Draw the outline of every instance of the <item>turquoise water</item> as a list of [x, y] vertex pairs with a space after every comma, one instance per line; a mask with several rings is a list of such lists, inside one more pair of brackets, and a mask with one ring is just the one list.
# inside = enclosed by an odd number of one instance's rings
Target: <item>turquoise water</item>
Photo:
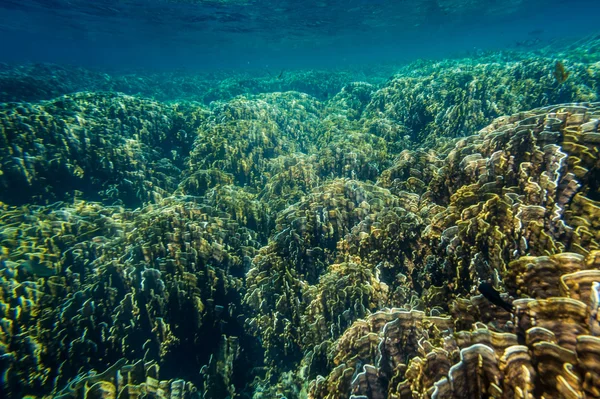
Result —
[[142, 1], [29, 0], [19, 1], [7, 0], [0, 3], [0, 44], [3, 48], [2, 61], [67, 63], [88, 66], [203, 69], [218, 68], [343, 67], [356, 64], [413, 60], [417, 58], [443, 57], [472, 51], [512, 48], [519, 45], [549, 44], [556, 40], [594, 33], [597, 23], [595, 18], [600, 6], [594, 0], [552, 1], [524, 0], [494, 1], [485, 0], [343, 1], [266, 1], [247, 0], [231, 1], [158, 0]]

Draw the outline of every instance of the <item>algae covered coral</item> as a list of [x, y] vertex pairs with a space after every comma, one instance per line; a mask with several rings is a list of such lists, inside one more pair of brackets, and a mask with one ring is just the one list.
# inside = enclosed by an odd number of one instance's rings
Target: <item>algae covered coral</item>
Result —
[[[477, 60], [422, 61], [401, 69], [388, 81], [332, 83], [326, 96], [313, 95], [323, 89], [307, 81], [288, 92], [264, 87], [239, 96], [223, 95], [209, 103], [189, 98], [165, 102], [160, 88], [153, 97], [101, 91], [110, 77], [79, 71], [85, 91], [31, 94], [30, 101], [0, 103], [0, 367], [5, 397], [114, 398], [118, 397], [223, 398], [425, 398], [600, 397], [600, 102], [600, 70], [596, 62], [566, 51], [560, 55], [568, 78], [556, 84], [555, 58], [543, 54], [533, 58], [486, 55]], [[514, 312], [495, 306], [476, 290], [482, 281], [492, 285]], [[308, 80], [314, 73], [287, 72], [288, 81]]]

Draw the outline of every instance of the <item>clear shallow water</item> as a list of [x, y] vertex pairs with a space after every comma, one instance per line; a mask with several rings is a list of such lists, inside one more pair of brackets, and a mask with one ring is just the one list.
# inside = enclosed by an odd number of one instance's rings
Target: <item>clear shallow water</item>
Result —
[[549, 43], [555, 40], [593, 33], [597, 26], [596, 17], [600, 11], [599, 2], [591, 0], [549, 1], [525, 0], [492, 1], [488, 0], [396, 0], [291, 1], [221, 0], [210, 1], [182, 0], [120, 1], [112, 0], [92, 1], [82, 0], [3, 0], [0, 4], [0, 45], [3, 49], [0, 61], [23, 62], [54, 62], [90, 66], [162, 68], [214, 68], [317, 67], [441, 57], [475, 50], [509, 48]]

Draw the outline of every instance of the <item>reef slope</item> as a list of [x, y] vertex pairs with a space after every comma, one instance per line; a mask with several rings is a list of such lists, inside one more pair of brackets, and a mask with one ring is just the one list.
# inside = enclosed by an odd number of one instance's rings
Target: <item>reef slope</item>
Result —
[[[184, 101], [170, 103], [117, 93], [89, 91], [62, 95], [42, 102], [0, 103], [0, 248], [0, 368], [6, 397], [114, 398], [118, 397], [213, 398], [363, 398], [543, 398], [600, 397], [600, 324], [600, 111], [597, 63], [564, 62], [572, 75], [560, 83], [548, 64], [522, 61], [495, 64], [427, 64], [414, 74], [402, 73], [380, 86], [364, 82], [349, 83], [327, 100], [296, 91], [249, 94], [206, 104]], [[486, 300], [476, 289], [482, 281], [492, 284], [514, 308], [512, 314]]]

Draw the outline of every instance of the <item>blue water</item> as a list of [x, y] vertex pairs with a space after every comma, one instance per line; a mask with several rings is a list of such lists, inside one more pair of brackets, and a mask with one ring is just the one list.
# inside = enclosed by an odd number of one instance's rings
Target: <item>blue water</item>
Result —
[[600, 0], [395, 0], [290, 0], [286, 1], [262, 0], [1, 0], [0, 5], [0, 62], [49, 62], [102, 67], [135, 67], [159, 69], [182, 69], [313, 67], [342, 67], [355, 64], [408, 61], [418, 58], [437, 58], [483, 50], [508, 49], [523, 46], [547, 45], [559, 40], [579, 37], [597, 32]]

